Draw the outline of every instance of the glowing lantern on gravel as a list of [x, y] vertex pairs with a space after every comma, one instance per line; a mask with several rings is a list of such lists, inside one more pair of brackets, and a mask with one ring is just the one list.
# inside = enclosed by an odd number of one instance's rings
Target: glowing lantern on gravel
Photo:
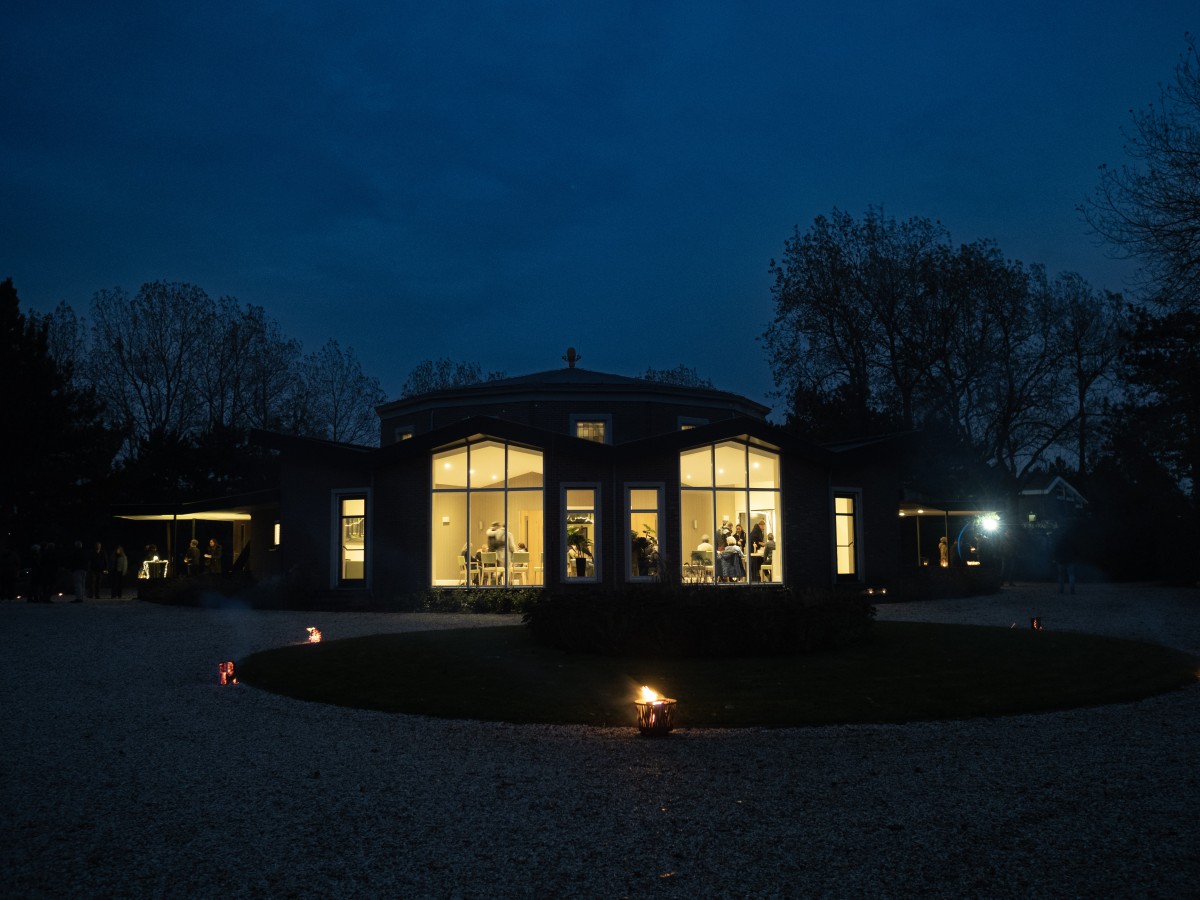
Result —
[[322, 641], [322, 633], [317, 627], [308, 627], [307, 630], [309, 643], [316, 643]]
[[665, 736], [672, 730], [676, 700], [664, 697], [644, 685], [641, 689], [641, 698], [634, 703], [637, 711], [639, 732], [644, 736]]
[[219, 682], [221, 685], [232, 684], [238, 684], [237, 679], [234, 673], [234, 661], [224, 661], [219, 663]]

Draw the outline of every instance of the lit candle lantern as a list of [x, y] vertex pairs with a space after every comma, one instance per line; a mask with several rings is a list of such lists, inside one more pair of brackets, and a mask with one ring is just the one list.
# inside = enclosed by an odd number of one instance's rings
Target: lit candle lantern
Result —
[[663, 697], [648, 687], [642, 686], [640, 699], [634, 702], [637, 712], [639, 732], [644, 736], [664, 736], [672, 731], [676, 700]]

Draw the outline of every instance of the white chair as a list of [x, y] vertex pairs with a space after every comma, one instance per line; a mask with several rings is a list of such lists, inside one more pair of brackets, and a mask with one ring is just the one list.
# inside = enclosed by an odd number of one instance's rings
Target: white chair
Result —
[[481, 552], [481, 568], [482, 582], [485, 584], [499, 584], [503, 578], [503, 571], [499, 563], [497, 552]]
[[523, 585], [527, 584], [528, 580], [530, 556], [529, 552], [516, 551], [510, 555], [511, 567], [510, 584], [514, 584], [519, 583]]

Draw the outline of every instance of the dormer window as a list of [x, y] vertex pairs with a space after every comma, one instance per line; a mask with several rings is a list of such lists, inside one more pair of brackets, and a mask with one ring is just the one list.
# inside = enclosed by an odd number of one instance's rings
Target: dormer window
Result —
[[611, 443], [611, 415], [592, 415], [578, 414], [571, 416], [571, 433], [577, 438], [606, 444]]

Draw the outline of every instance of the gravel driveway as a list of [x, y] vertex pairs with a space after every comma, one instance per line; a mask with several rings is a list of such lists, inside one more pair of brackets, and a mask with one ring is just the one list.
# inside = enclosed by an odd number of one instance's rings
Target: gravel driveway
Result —
[[[1200, 878], [1199, 837], [1200, 685], [1131, 704], [1047, 714], [955, 722], [768, 730], [680, 730], [664, 741], [640, 740], [634, 730], [455, 722], [326, 707], [216, 683], [217, 661], [304, 639], [306, 625], [319, 625], [329, 639], [374, 632], [511, 623], [511, 619], [420, 614], [316, 614], [189, 610], [125, 600], [72, 605], [0, 604], [1, 721], [0, 862], [5, 897], [821, 897], [1196, 897]], [[878, 618], [1027, 625], [1030, 614], [1042, 615], [1047, 628], [1132, 636], [1200, 653], [1200, 592], [1142, 586], [1082, 587], [1076, 597], [1061, 597], [1048, 586], [1023, 586], [994, 597], [881, 606]]]

